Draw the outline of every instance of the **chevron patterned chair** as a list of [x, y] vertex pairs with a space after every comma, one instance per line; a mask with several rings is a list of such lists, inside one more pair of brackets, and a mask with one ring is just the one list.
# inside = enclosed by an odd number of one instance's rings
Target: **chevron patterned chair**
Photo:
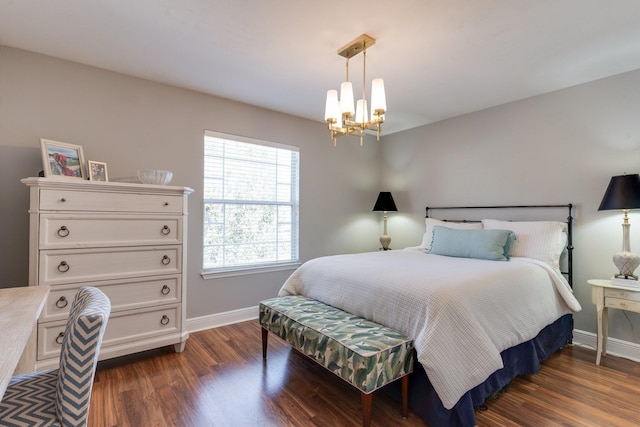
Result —
[[67, 322], [61, 349], [59, 369], [37, 372], [13, 377], [0, 404], [0, 426], [12, 427], [61, 426], [70, 427], [86, 426], [87, 422], [92, 388], [100, 347], [111, 309], [110, 301], [101, 290], [91, 287], [82, 287], [76, 295]]

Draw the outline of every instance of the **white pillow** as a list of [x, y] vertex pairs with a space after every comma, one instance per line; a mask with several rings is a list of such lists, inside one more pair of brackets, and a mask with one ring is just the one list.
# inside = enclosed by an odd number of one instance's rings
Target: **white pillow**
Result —
[[439, 220], [431, 218], [426, 218], [425, 220], [426, 228], [420, 248], [428, 250], [430, 249], [433, 236], [433, 226], [440, 226], [452, 229], [475, 230], [480, 230], [484, 227], [481, 222], [452, 222]]
[[531, 258], [543, 261], [559, 269], [560, 257], [566, 246], [567, 242], [567, 224], [559, 221], [504, 221], [488, 219], [483, 219], [482, 222], [485, 229], [492, 229], [511, 230], [516, 234], [516, 238], [511, 247], [510, 256]]

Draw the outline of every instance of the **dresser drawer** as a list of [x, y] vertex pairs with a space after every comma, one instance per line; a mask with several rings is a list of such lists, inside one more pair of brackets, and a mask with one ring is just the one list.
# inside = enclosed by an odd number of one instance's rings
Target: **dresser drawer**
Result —
[[127, 216], [79, 215], [41, 214], [40, 219], [40, 249], [86, 247], [133, 246], [171, 244], [180, 244], [182, 240], [182, 217]]
[[[173, 334], [179, 332], [181, 328], [181, 308], [178, 304], [173, 306], [166, 306], [132, 312], [120, 312], [112, 313], [109, 319], [102, 344], [102, 348], [120, 344], [130, 341], [147, 339], [167, 334]], [[38, 323], [38, 346], [37, 359], [41, 360], [58, 356], [59, 354], [67, 320], [54, 322]]]
[[40, 194], [40, 211], [67, 211], [112, 212], [174, 213], [179, 214], [183, 212], [183, 197], [176, 195], [145, 194], [87, 191], [78, 191], [63, 189], [41, 189]]
[[633, 301], [640, 301], [640, 292], [630, 292], [625, 290], [619, 289], [609, 288], [605, 288], [604, 291], [605, 298], [612, 297], [622, 299]]
[[[112, 312], [135, 309], [181, 302], [181, 276], [155, 278], [150, 280], [145, 279], [140, 281], [122, 280], [92, 283], [88, 285], [97, 287], [105, 293], [110, 300]], [[78, 285], [60, 285], [52, 287], [39, 320], [41, 322], [45, 322], [68, 319], [71, 304], [78, 290]]]
[[182, 268], [182, 246], [169, 245], [162, 247], [112, 248], [90, 249], [44, 250], [39, 253], [39, 285], [50, 285], [76, 283], [85, 283], [102, 280], [151, 276], [179, 274]]
[[640, 302], [630, 300], [611, 297], [605, 297], [605, 307], [613, 308], [631, 311], [640, 313]]

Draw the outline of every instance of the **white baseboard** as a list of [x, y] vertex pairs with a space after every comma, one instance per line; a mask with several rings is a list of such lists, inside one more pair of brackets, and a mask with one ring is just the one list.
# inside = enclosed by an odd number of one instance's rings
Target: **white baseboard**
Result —
[[[195, 318], [186, 319], [186, 327], [189, 332], [195, 332], [241, 322], [257, 319], [258, 307], [254, 306]], [[635, 343], [614, 338], [608, 338], [607, 353], [612, 355], [621, 357], [640, 362], [640, 345]], [[595, 350], [597, 346], [597, 338], [596, 334], [590, 332], [579, 330], [573, 330], [573, 344], [580, 346], [591, 348]]]
[[223, 326], [240, 322], [257, 319], [258, 317], [258, 306], [257, 306], [240, 309], [199, 317], [186, 319], [186, 328], [190, 333]]
[[[635, 343], [614, 338], [608, 338], [607, 347], [607, 354], [621, 357], [635, 361], [640, 363], [640, 345]], [[573, 334], [573, 343], [576, 345], [591, 348], [595, 350], [597, 347], [597, 335], [593, 333], [574, 329]]]

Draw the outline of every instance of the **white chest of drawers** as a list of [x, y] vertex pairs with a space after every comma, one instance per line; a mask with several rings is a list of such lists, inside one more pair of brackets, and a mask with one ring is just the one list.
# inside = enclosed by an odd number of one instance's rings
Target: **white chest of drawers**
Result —
[[173, 344], [176, 351], [183, 351], [188, 335], [185, 326], [186, 283], [185, 278], [187, 215], [187, 197], [193, 190], [185, 187], [83, 181], [70, 179], [26, 178], [21, 181], [30, 188], [30, 205], [29, 286], [51, 285], [51, 291], [38, 322], [37, 330], [25, 353], [25, 364], [39, 370], [57, 367], [60, 346], [71, 302], [80, 286], [97, 286], [111, 299], [112, 311], [100, 352], [100, 360]]

